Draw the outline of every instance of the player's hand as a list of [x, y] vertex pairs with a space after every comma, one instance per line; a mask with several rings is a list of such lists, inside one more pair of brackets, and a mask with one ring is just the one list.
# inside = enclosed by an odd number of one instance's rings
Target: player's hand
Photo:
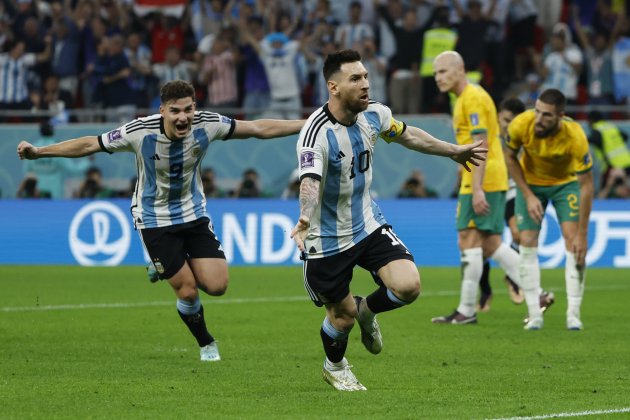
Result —
[[292, 229], [290, 237], [292, 238], [301, 252], [305, 252], [305, 248], [304, 241], [306, 237], [310, 223], [309, 219], [305, 216], [300, 216], [300, 217], [295, 227]]
[[587, 250], [587, 238], [582, 235], [578, 234], [575, 238], [572, 244], [572, 252], [574, 253], [576, 260], [576, 264], [579, 270], [585, 266], [585, 261]]
[[536, 196], [532, 194], [526, 199], [527, 207], [528, 212], [530, 216], [535, 222], [539, 224], [542, 222], [544, 215], [544, 210], [540, 201]]
[[27, 159], [31, 160], [32, 159], [37, 159], [38, 155], [38, 148], [29, 143], [25, 141], [21, 141], [17, 147], [17, 151], [18, 157], [22, 160]]
[[475, 166], [479, 166], [479, 162], [486, 160], [488, 149], [481, 147], [482, 141], [479, 141], [471, 144], [461, 145], [456, 146], [458, 150], [450, 157], [454, 160], [459, 163], [469, 172], [472, 172], [468, 164], [471, 164]]
[[486, 199], [484, 190], [473, 192], [472, 199], [472, 203], [475, 214], [483, 216], [489, 214], [490, 208], [489, 204]]

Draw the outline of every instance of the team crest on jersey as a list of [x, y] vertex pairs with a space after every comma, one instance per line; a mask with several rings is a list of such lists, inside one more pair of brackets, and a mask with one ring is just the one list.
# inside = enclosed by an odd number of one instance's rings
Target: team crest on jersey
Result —
[[153, 263], [155, 268], [158, 273], [163, 274], [164, 272], [164, 268], [160, 261], [159, 260], [155, 260]]
[[310, 151], [305, 151], [301, 153], [300, 160], [300, 167], [301, 169], [314, 167], [314, 152]]
[[223, 116], [221, 116], [221, 122], [227, 124], [231, 124], [231, 120], [232, 121], [229, 117]]
[[107, 135], [108, 139], [110, 143], [114, 142], [122, 138], [121, 130], [119, 129], [115, 129], [117, 130], [110, 131]]
[[470, 117], [471, 125], [475, 126], [479, 124], [479, 114], [477, 113], [473, 113], [469, 115], [471, 116]]

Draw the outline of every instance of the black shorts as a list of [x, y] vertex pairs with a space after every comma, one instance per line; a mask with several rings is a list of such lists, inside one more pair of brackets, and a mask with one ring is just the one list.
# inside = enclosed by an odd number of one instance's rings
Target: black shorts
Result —
[[344, 299], [350, 291], [349, 286], [353, 273], [353, 268], [357, 265], [369, 271], [377, 284], [384, 285], [376, 272], [391, 261], [403, 259], [414, 261], [412, 254], [394, 233], [390, 225], [383, 225], [367, 237], [346, 251], [331, 256], [314, 259], [305, 259], [304, 264], [304, 285], [312, 301], [318, 306], [322, 306], [326, 303], [337, 303]]
[[161, 279], [169, 279], [180, 270], [188, 258], [218, 258], [225, 259], [225, 255], [222, 249], [221, 244], [212, 229], [209, 219], [204, 217], [195, 221], [163, 227], [141, 229], [139, 233], [147, 251]]
[[505, 212], [505, 222], [509, 227], [509, 221], [515, 214], [515, 198], [512, 198], [506, 201]]

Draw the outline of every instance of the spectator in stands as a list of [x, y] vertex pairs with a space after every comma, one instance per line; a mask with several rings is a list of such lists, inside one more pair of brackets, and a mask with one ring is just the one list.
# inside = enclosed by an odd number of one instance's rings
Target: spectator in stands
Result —
[[[25, 45], [25, 53], [30, 53], [39, 54], [45, 51], [46, 47], [45, 38], [46, 29], [39, 21], [36, 17], [31, 17], [26, 18], [22, 34], [16, 35], [18, 39], [23, 41]], [[28, 84], [39, 89], [41, 83], [50, 72], [50, 61], [44, 61], [34, 65], [29, 69]]]
[[437, 198], [438, 196], [437, 192], [432, 189], [427, 187], [425, 183], [424, 175], [421, 170], [417, 169], [412, 172], [407, 180], [403, 184], [397, 196], [399, 198]]
[[224, 12], [224, 2], [220, 0], [192, 0], [188, 8], [190, 23], [196, 42], [199, 43], [204, 36], [211, 34], [218, 35], [222, 29], [225, 17]]
[[49, 75], [44, 81], [42, 88], [40, 92], [33, 92], [30, 97], [34, 110], [49, 111], [52, 124], [66, 123], [72, 120], [67, 111], [74, 108], [74, 101], [71, 93], [60, 88], [59, 83], [59, 79], [54, 75]]
[[120, 35], [114, 35], [101, 41], [103, 49], [95, 67], [95, 71], [100, 77], [99, 83], [97, 87], [97, 91], [103, 105], [107, 112], [107, 117], [108, 121], [117, 122], [132, 119], [135, 115], [135, 105], [133, 95], [130, 95], [130, 88], [128, 79], [131, 74], [131, 68], [128, 60], [124, 52], [124, 38]]
[[[215, 108], [226, 107], [234, 107], [237, 105], [238, 97], [235, 56], [233, 48], [228, 39], [226, 34], [222, 31], [215, 39], [212, 45], [210, 54], [206, 56], [200, 71], [199, 78], [200, 83], [207, 87], [207, 95], [206, 102], [207, 106]], [[224, 110], [222, 113], [227, 114]]]
[[237, 187], [234, 192], [234, 197], [239, 198], [257, 198], [261, 196], [261, 190], [259, 182], [259, 176], [256, 170], [251, 168], [244, 171], [243, 178]]
[[55, 22], [53, 28], [53, 50], [51, 66], [53, 74], [59, 78], [59, 84], [61, 88], [69, 92], [74, 98], [78, 90], [79, 60], [79, 50], [80, 46], [78, 36], [78, 32], [75, 24], [68, 16]]
[[509, 11], [510, 25], [510, 35], [509, 42], [515, 55], [514, 58], [515, 76], [516, 80], [522, 80], [530, 65], [530, 61], [535, 57], [536, 51], [534, 47], [535, 41], [535, 28], [538, 12], [534, 0], [519, 0], [511, 2]]
[[[270, 100], [270, 88], [266, 72], [264, 66], [255, 50], [249, 43], [245, 42], [239, 46], [241, 61], [240, 65], [244, 74], [243, 89], [243, 106], [247, 113], [247, 119], [255, 119], [269, 106]], [[265, 36], [262, 17], [254, 16], [247, 19], [246, 23], [248, 31], [257, 42], [261, 42]]]
[[[192, 82], [197, 78], [197, 71], [198, 67], [196, 63], [181, 59], [181, 52], [179, 48], [171, 44], [167, 49], [164, 63], [156, 63], [152, 65], [152, 73], [157, 79], [158, 86], [161, 86], [170, 81], [181, 80]], [[152, 106], [154, 107], [159, 106], [159, 94], [156, 94], [152, 101]]]
[[337, 28], [335, 35], [335, 42], [339, 45], [340, 49], [356, 49], [357, 46], [364, 45], [364, 41], [369, 40], [374, 40], [374, 33], [372, 27], [366, 23], [362, 21], [362, 15], [363, 7], [360, 1], [352, 1], [349, 6], [348, 13], [349, 18], [348, 22], [341, 25]]
[[129, 80], [130, 89], [133, 92], [135, 105], [139, 108], [147, 108], [149, 104], [150, 93], [156, 95], [158, 90], [155, 86], [151, 86], [151, 77], [152, 73], [151, 62], [151, 49], [142, 43], [142, 37], [140, 32], [134, 31], [127, 36], [124, 52], [130, 65], [131, 73]]
[[567, 104], [576, 104], [578, 93], [577, 88], [579, 76], [582, 68], [583, 57], [579, 48], [571, 43], [571, 35], [567, 26], [561, 23], [556, 25], [552, 34], [549, 45], [551, 51], [543, 60], [540, 54], [536, 54], [534, 58], [534, 62], [538, 72], [543, 80], [542, 90], [553, 88], [563, 92], [567, 100]]
[[31, 53], [24, 53], [25, 43], [20, 40], [12, 40], [5, 43], [5, 48], [6, 52], [0, 54], [0, 110], [21, 109], [29, 109], [31, 105], [29, 98], [29, 88], [27, 84], [28, 69], [37, 63], [45, 62], [50, 58], [51, 50], [51, 38], [47, 35], [45, 39], [46, 45], [46, 49], [41, 53], [36, 55]]
[[459, 24], [456, 27], [458, 37], [455, 49], [462, 57], [466, 65], [466, 72], [479, 72], [487, 54], [488, 40], [489, 30], [493, 23], [490, 19], [497, 0], [492, 0], [490, 9], [484, 13], [482, 9], [482, 4], [480, 0], [468, 0], [466, 8], [462, 7], [461, 0], [454, 0], [452, 3], [460, 20]]
[[165, 15], [157, 14], [149, 24], [151, 40], [152, 54], [153, 63], [162, 63], [165, 59], [165, 53], [168, 46], [173, 45], [177, 46], [182, 51], [184, 47], [184, 32], [181, 26], [177, 24], [177, 19]]
[[378, 15], [385, 20], [395, 39], [396, 51], [389, 61], [391, 76], [389, 84], [389, 103], [394, 114], [414, 114], [420, 112], [421, 92], [421, 83], [418, 64], [422, 51], [422, 40], [424, 28], [417, 25], [417, 20], [414, 8], [407, 10], [402, 21], [402, 25], [398, 26], [389, 12], [388, 8], [380, 3], [376, 10]]
[[98, 167], [93, 166], [88, 168], [85, 174], [85, 178], [79, 189], [75, 192], [74, 196], [77, 198], [106, 198], [112, 196], [112, 191], [103, 185], [102, 174]]
[[[55, 199], [64, 199], [65, 181], [68, 177], [81, 174], [89, 168], [89, 158], [67, 159], [41, 158], [43, 159], [24, 161], [24, 172], [33, 174], [38, 181], [38, 187], [42, 195]], [[36, 147], [42, 147], [55, 143], [54, 130], [52, 125], [47, 122], [40, 123], [40, 138], [32, 143]]]
[[370, 86], [369, 93], [370, 99], [383, 103], [387, 102], [386, 92], [387, 88], [386, 76], [387, 72], [387, 62], [386, 58], [378, 54], [376, 46], [372, 39], [365, 39], [363, 43], [356, 48], [360, 53], [362, 57], [362, 62], [369, 75]]
[[630, 151], [627, 145], [628, 136], [615, 125], [611, 122], [605, 121], [601, 112], [597, 111], [591, 111], [588, 116], [588, 121], [591, 132], [588, 140], [593, 149], [601, 174], [601, 187], [604, 188], [610, 177], [607, 173], [614, 171], [625, 173], [626, 176], [630, 178]]
[[439, 112], [446, 113], [450, 112], [450, 102], [448, 96], [440, 92], [435, 82], [433, 71], [433, 63], [436, 57], [441, 53], [445, 51], [453, 50], [457, 41], [457, 34], [450, 23], [449, 10], [447, 6], [436, 6], [433, 12], [433, 15], [425, 27], [422, 44], [422, 51], [420, 69], [420, 73], [422, 80], [422, 100], [421, 111], [425, 113], [434, 112]]
[[215, 179], [215, 174], [213, 169], [208, 167], [203, 169], [201, 174], [201, 178], [203, 186], [204, 194], [206, 198], [217, 198], [225, 196], [223, 192], [216, 184]]
[[537, 73], [529, 73], [525, 78], [525, 86], [523, 91], [518, 94], [518, 98], [529, 108], [533, 107], [540, 93], [540, 78]]
[[284, 33], [278, 32], [267, 35], [263, 41], [259, 41], [251, 34], [246, 26], [241, 24], [240, 29], [245, 40], [249, 43], [259, 56], [265, 68], [270, 87], [271, 100], [268, 112], [264, 113], [265, 118], [298, 119], [301, 115], [302, 103], [300, 82], [298, 76], [297, 56], [300, 52], [301, 46], [297, 41], [290, 40]]
[[594, 105], [610, 105], [614, 103], [613, 88], [613, 77], [612, 50], [617, 38], [620, 25], [616, 25], [614, 30], [610, 35], [606, 32], [596, 31], [591, 31], [590, 36], [582, 25], [579, 16], [579, 8], [575, 5], [572, 10], [573, 16], [573, 27], [584, 51], [588, 94], [588, 103]]

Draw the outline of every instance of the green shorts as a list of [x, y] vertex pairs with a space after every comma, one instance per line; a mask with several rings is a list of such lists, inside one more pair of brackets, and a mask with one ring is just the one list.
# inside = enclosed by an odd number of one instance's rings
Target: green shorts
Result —
[[[580, 193], [578, 181], [572, 181], [568, 183], [554, 186], [541, 186], [529, 185], [530, 189], [541, 202], [543, 209], [546, 209], [548, 202], [551, 201], [556, 211], [557, 217], [560, 223], [571, 221], [578, 221], [579, 215], [579, 201]], [[526, 202], [520, 190], [518, 190], [515, 205], [515, 211], [517, 224], [520, 231], [527, 230], [541, 230], [541, 224], [534, 221], [528, 214]]]
[[496, 192], [485, 192], [486, 199], [490, 207], [490, 213], [484, 216], [475, 214], [472, 204], [472, 194], [459, 194], [458, 199], [456, 218], [457, 231], [473, 228], [478, 230], [495, 234], [502, 234], [504, 227], [504, 220], [506, 199], [505, 201], [506, 191], [500, 191]]

